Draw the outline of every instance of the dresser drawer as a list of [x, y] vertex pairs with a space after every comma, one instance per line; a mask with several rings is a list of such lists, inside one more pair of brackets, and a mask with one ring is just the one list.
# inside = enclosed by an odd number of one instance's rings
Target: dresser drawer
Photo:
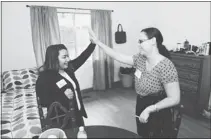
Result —
[[184, 68], [191, 69], [200, 70], [201, 66], [201, 60], [199, 59], [192, 59], [181, 57], [175, 57], [177, 58], [173, 58], [172, 61], [175, 65], [176, 67], [180, 68]]
[[172, 62], [174, 63], [176, 68], [178, 72], [180, 86], [181, 92], [181, 102], [184, 106], [184, 113], [189, 115], [190, 116], [198, 117], [205, 108], [207, 108], [210, 91], [210, 85], [211, 87], [210, 78], [210, 72], [211, 56], [198, 56], [182, 54], [175, 53], [171, 53], [172, 58]]
[[179, 78], [182, 79], [189, 80], [187, 81], [192, 81], [198, 83], [200, 76], [200, 72], [196, 71], [192, 71], [190, 70], [177, 68]]
[[193, 93], [197, 93], [198, 89], [198, 83], [186, 80], [182, 79], [179, 79], [180, 89], [186, 92]]
[[183, 106], [184, 108], [182, 112], [185, 114], [187, 114], [192, 117], [193, 116], [197, 115], [196, 114], [196, 111], [195, 110], [197, 106], [197, 96], [194, 94], [188, 93], [184, 93], [182, 97], [181, 98], [180, 102]]

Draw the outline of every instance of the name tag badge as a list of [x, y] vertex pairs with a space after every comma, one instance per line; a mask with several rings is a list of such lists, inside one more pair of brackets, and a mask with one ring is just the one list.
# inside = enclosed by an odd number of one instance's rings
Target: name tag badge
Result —
[[142, 72], [141, 71], [137, 69], [135, 73], [135, 76], [140, 79]]
[[65, 80], [63, 79], [62, 79], [56, 83], [59, 88], [61, 88], [67, 84]]

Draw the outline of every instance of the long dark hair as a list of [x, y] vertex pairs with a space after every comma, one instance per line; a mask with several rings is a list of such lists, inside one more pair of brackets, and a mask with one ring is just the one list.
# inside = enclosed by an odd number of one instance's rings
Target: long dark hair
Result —
[[45, 62], [44, 63], [38, 70], [40, 72], [48, 70], [57, 71], [59, 71], [60, 65], [59, 67], [59, 62], [58, 58], [59, 54], [59, 51], [64, 49], [67, 50], [67, 49], [64, 44], [54, 44], [56, 45], [51, 45], [47, 47], [45, 58]]
[[171, 59], [171, 56], [169, 52], [166, 48], [162, 43], [163, 43], [163, 37], [160, 31], [156, 28], [150, 27], [151, 28], [146, 28], [141, 31], [141, 32], [145, 32], [149, 40], [150, 39], [154, 37], [156, 38], [157, 46], [158, 49], [160, 54], [168, 58], [169, 59]]

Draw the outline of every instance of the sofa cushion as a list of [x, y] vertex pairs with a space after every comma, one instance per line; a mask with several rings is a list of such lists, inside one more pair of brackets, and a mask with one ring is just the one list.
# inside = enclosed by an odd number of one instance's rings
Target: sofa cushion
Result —
[[1, 119], [1, 128], [2, 126], [1, 133], [1, 138], [31, 138], [40, 134], [41, 132], [41, 126], [39, 113], [36, 94], [35, 89], [18, 89], [16, 90], [11, 90], [1, 95], [2, 97], [1, 101], [2, 105], [2, 111], [1, 109], [2, 114]]
[[24, 69], [20, 71], [20, 74], [22, 78], [22, 86], [24, 89], [28, 89], [34, 87], [36, 83], [37, 77], [38, 79], [38, 74], [37, 69], [30, 68], [28, 69]]
[[15, 70], [7, 71], [3, 72], [2, 76], [3, 86], [2, 90], [5, 91], [20, 89], [27, 89], [31, 88], [35, 86], [38, 75], [38, 72], [36, 68], [25, 68], [27, 69]]
[[21, 88], [22, 83], [21, 82], [21, 78], [18, 70], [13, 70], [9, 71], [6, 71], [2, 74], [3, 88], [4, 91], [15, 90], [13, 89]]

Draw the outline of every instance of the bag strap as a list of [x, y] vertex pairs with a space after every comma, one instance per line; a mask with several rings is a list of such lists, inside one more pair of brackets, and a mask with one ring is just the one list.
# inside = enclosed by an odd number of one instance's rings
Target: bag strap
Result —
[[121, 28], [121, 33], [123, 30], [123, 28], [121, 24], [118, 24], [117, 31], [120, 32], [119, 29], [120, 26]]

